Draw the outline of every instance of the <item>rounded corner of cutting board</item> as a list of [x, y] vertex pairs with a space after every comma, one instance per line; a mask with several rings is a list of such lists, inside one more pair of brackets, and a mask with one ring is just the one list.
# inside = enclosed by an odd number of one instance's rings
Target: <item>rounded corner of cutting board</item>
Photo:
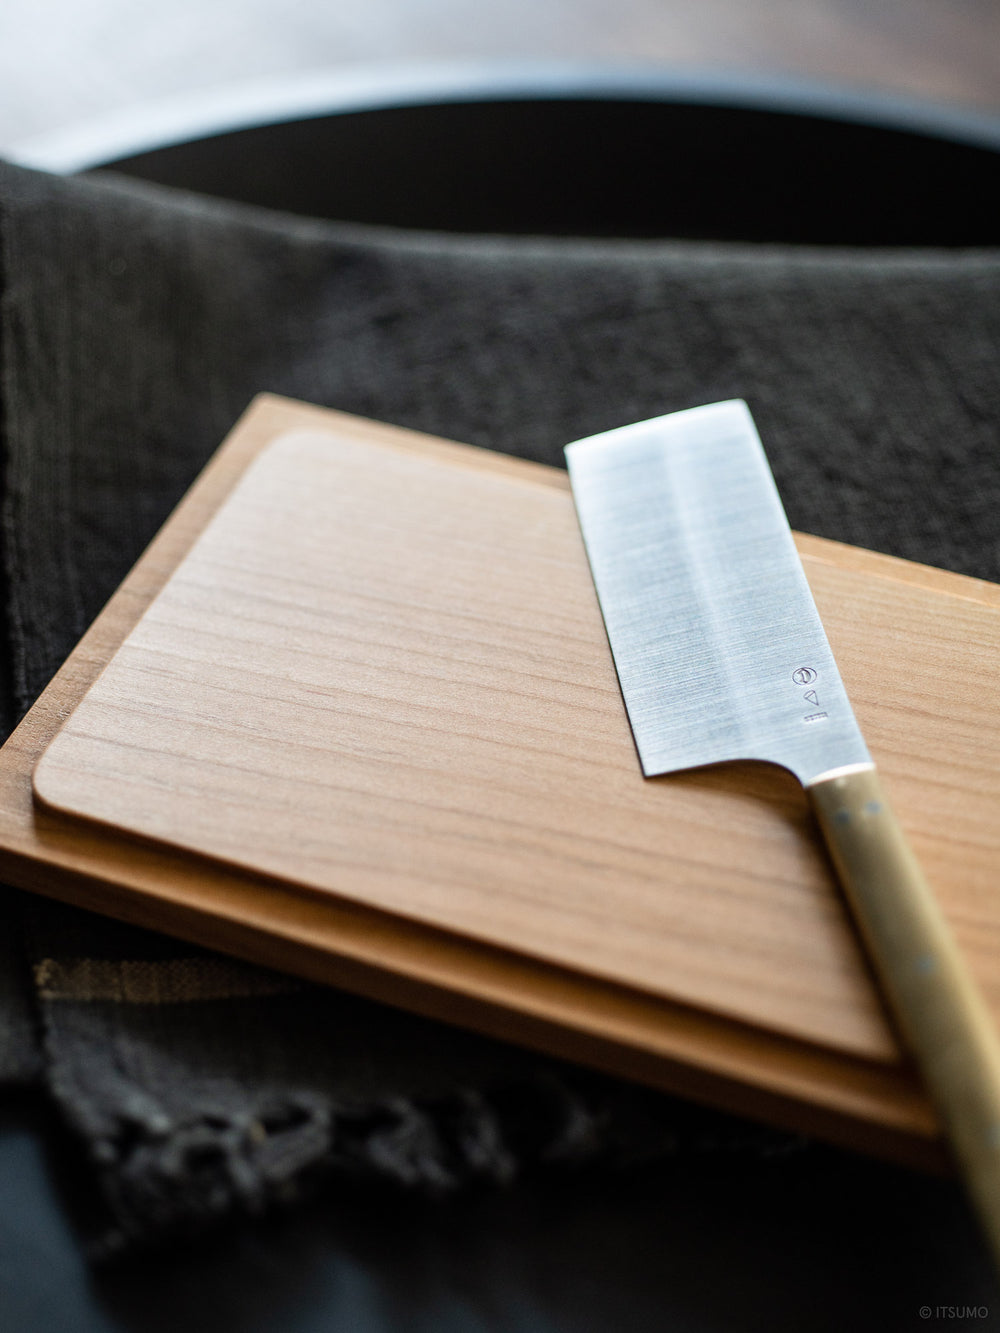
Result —
[[41, 753], [31, 772], [31, 791], [33, 802], [43, 808], [61, 813], [72, 813], [73, 798], [69, 800], [60, 776], [67, 771], [59, 762], [59, 755], [63, 747], [63, 736], [60, 730]]

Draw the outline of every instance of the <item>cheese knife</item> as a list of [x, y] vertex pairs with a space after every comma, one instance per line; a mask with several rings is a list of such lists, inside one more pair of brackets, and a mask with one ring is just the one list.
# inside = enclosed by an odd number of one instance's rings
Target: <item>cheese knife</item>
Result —
[[565, 450], [580, 526], [642, 771], [648, 777], [726, 761], [759, 760], [783, 766], [798, 778], [805, 790], [898, 1031], [925, 1080], [994, 1256], [1000, 1265], [1000, 1044], [995, 1023], [963, 962], [945, 919], [888, 804], [835, 663], [748, 405], [736, 399], [678, 412], [577, 441]]

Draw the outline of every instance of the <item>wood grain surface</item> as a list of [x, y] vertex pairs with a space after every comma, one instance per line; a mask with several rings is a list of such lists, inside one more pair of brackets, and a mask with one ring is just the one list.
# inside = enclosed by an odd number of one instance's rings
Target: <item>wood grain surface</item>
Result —
[[[0, 757], [0, 869], [17, 882], [190, 938], [708, 1099], [912, 1159], [936, 1158], [935, 1122], [885, 1026], [797, 784], [781, 771], [746, 764], [646, 782], [640, 776], [562, 473], [270, 398], [256, 404]], [[983, 699], [1000, 643], [1000, 594], [990, 585], [804, 537], [799, 546], [846, 682], [898, 810], [995, 1010], [1000, 1013], [999, 914], [991, 893], [1000, 859], [997, 720]], [[48, 746], [35, 778], [46, 810], [31, 804], [30, 772]]]

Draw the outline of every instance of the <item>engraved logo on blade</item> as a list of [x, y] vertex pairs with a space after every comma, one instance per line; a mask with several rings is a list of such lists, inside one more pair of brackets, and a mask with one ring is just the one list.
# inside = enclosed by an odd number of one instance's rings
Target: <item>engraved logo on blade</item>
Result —
[[[827, 719], [829, 714], [819, 708], [820, 701], [817, 689], [809, 689], [803, 695], [804, 700], [816, 710], [804, 716], [802, 720], [804, 724], [814, 724]], [[818, 672], [813, 668], [805, 666], [796, 669], [792, 674], [792, 679], [798, 686], [810, 685], [818, 679]]]

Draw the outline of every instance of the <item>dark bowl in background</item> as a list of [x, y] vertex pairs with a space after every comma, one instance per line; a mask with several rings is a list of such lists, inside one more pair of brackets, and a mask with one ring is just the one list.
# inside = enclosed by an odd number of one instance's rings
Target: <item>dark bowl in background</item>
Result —
[[257, 87], [120, 117], [24, 146], [18, 160], [63, 171], [109, 166], [137, 178], [313, 216], [448, 231], [703, 238], [819, 244], [977, 246], [1000, 242], [1000, 120], [973, 113], [802, 84], [639, 70], [524, 65], [341, 75]]

